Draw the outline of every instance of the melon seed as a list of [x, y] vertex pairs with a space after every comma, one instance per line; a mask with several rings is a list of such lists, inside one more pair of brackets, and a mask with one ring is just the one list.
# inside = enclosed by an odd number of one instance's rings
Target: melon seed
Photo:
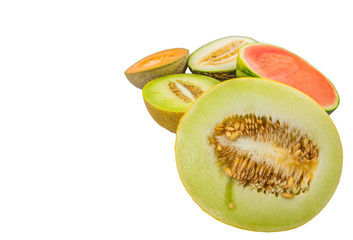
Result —
[[295, 152], [299, 149], [301, 145], [299, 141], [294, 147], [293, 150], [293, 152]]
[[292, 176], [288, 179], [287, 183], [287, 187], [289, 188], [293, 188], [292, 187], [294, 183], [294, 179]]
[[240, 122], [238, 121], [236, 121], [234, 125], [234, 129], [237, 130], [239, 130], [240, 126]]
[[289, 199], [294, 197], [294, 194], [292, 193], [282, 192], [281, 195], [284, 199], [285, 198]]
[[228, 126], [224, 128], [229, 131], [233, 131], [236, 130], [232, 127]]
[[237, 131], [233, 133], [232, 133], [230, 137], [228, 138], [232, 141], [233, 141], [237, 139], [239, 137], [240, 133], [241, 132]]
[[241, 131], [244, 131], [245, 129], [245, 125], [244, 121], [241, 121], [240, 128]]

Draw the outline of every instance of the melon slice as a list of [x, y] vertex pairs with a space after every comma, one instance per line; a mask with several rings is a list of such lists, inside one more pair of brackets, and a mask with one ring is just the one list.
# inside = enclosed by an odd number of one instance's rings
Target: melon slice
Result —
[[189, 50], [182, 48], [176, 48], [172, 49], [169, 49], [152, 54], [140, 60], [134, 64], [125, 71], [125, 75], [132, 84], [141, 89], [150, 81], [157, 78], [172, 74], [184, 73], [187, 67], [187, 62], [189, 55]]
[[298, 56], [282, 48], [273, 45], [261, 43], [252, 43], [241, 48], [238, 55], [237, 64], [237, 72], [238, 77], [244, 77], [248, 76], [265, 78], [277, 81], [294, 87], [308, 95], [321, 105], [328, 113], [332, 113], [339, 105], [339, 96], [333, 84], [319, 71], [307, 62]]
[[188, 61], [188, 67], [192, 73], [200, 74], [208, 76], [215, 78], [219, 80], [224, 80], [236, 77], [236, 63], [238, 52], [240, 47], [248, 43], [257, 42], [253, 39], [248, 37], [238, 36], [231, 36], [215, 40], [201, 47], [192, 53]]

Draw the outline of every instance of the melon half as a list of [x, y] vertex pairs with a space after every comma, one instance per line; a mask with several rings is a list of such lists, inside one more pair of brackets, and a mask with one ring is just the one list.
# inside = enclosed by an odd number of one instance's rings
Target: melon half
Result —
[[204, 93], [192, 105], [181, 119], [177, 129], [175, 150], [178, 173], [185, 188], [195, 202], [207, 213], [216, 219], [235, 227], [256, 231], [281, 231], [295, 228], [307, 222], [320, 212], [328, 202], [334, 193], [341, 175], [343, 154], [339, 135], [334, 124], [328, 114], [311, 98], [297, 89], [275, 81], [258, 78], [238, 78], [219, 83]]
[[221, 81], [228, 79], [235, 78], [236, 76], [236, 63], [238, 52], [241, 46], [250, 43], [257, 41], [249, 37], [239, 36], [230, 36], [228, 37], [220, 38], [204, 45], [193, 52], [190, 56], [188, 62], [188, 67], [192, 73], [204, 75], [212, 77]]
[[125, 75], [132, 84], [138, 88], [142, 89], [146, 84], [154, 79], [165, 76], [173, 74], [184, 73], [187, 67], [187, 62], [189, 55], [189, 50], [182, 48], [174, 48], [161, 51], [150, 55], [140, 60], [131, 66], [125, 71]]
[[339, 105], [339, 96], [333, 84], [319, 71], [307, 62], [298, 56], [282, 48], [273, 45], [261, 43], [251, 43], [242, 47], [239, 51], [237, 62], [237, 77], [259, 77], [274, 80], [291, 86], [307, 94], [317, 102], [329, 113], [333, 112]]

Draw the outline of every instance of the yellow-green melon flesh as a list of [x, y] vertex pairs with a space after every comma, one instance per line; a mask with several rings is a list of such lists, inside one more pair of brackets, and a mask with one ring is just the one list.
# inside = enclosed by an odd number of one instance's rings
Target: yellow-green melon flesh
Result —
[[[295, 228], [307, 222], [320, 212], [328, 202], [334, 193], [341, 175], [343, 154], [340, 139], [336, 129], [329, 115], [313, 100], [303, 93], [289, 86], [274, 81], [257, 78], [238, 78], [223, 82], [210, 89], [200, 97], [189, 109], [182, 118], [178, 126], [175, 149], [176, 155], [176, 162], [181, 181], [192, 198], [204, 211], [222, 222], [239, 228], [256, 231], [281, 231]], [[242, 186], [234, 179], [229, 186], [229, 178], [217, 162], [217, 158], [214, 148], [210, 143], [209, 138], [213, 132], [216, 125], [226, 118], [237, 114], [244, 115], [250, 113], [260, 116], [265, 116], [277, 119], [299, 129], [302, 133], [306, 133], [319, 148], [319, 163], [308, 191], [288, 199], [258, 192]], [[233, 200], [234, 208], [229, 208], [229, 198]]]
[[190, 106], [195, 99], [190, 99], [193, 101], [186, 102], [181, 99], [174, 94], [169, 87], [169, 83], [172, 82], [179, 81], [197, 86], [204, 92], [218, 83], [220, 82], [215, 79], [205, 76], [193, 74], [173, 74], [167, 76], [155, 79], [150, 82], [146, 84], [142, 91], [143, 96], [146, 107], [148, 111], [154, 120], [161, 126], [175, 133], [180, 119], [185, 112]]

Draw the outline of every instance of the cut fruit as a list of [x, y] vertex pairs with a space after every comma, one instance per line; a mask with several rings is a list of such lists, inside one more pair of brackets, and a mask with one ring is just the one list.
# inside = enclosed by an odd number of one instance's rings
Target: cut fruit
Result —
[[339, 105], [339, 96], [333, 84], [320, 72], [300, 57], [282, 48], [272, 45], [261, 43], [253, 43], [245, 46], [240, 49], [237, 61], [237, 65], [238, 77], [258, 77], [270, 79], [289, 85], [305, 93], [311, 97], [316, 101], [329, 113], [333, 112]]
[[175, 74], [155, 79], [147, 84], [143, 89], [142, 92], [145, 104], [153, 119], [161, 126], [175, 133], [179, 120], [194, 100], [198, 98], [202, 93], [219, 82], [218, 80], [205, 76], [193, 74]]
[[176, 48], [174, 49], [170, 49], [155, 53], [144, 58], [137, 62], [125, 71], [125, 75], [132, 84], [141, 89], [150, 81], [157, 78], [168, 75], [172, 74], [185, 73], [187, 66], [187, 62], [189, 55], [189, 50], [182, 48]]
[[244, 229], [256, 231], [282, 231], [297, 227], [307, 222], [322, 210], [334, 193], [340, 178], [342, 167], [342, 148], [338, 133], [329, 115], [310, 97], [290, 86], [269, 80], [257, 78], [237, 78], [237, 79], [225, 81], [213, 87], [197, 99], [181, 119], [177, 130], [175, 151], [177, 167], [181, 181], [192, 198], [204, 211], [224, 223]]
[[219, 39], [209, 43], [201, 47], [191, 54], [188, 62], [188, 66], [191, 72], [198, 74], [206, 75], [215, 78], [219, 80], [224, 80], [236, 77], [236, 61], [238, 53], [240, 47], [248, 43], [256, 42], [255, 40], [247, 37], [236, 36], [232, 36]]

